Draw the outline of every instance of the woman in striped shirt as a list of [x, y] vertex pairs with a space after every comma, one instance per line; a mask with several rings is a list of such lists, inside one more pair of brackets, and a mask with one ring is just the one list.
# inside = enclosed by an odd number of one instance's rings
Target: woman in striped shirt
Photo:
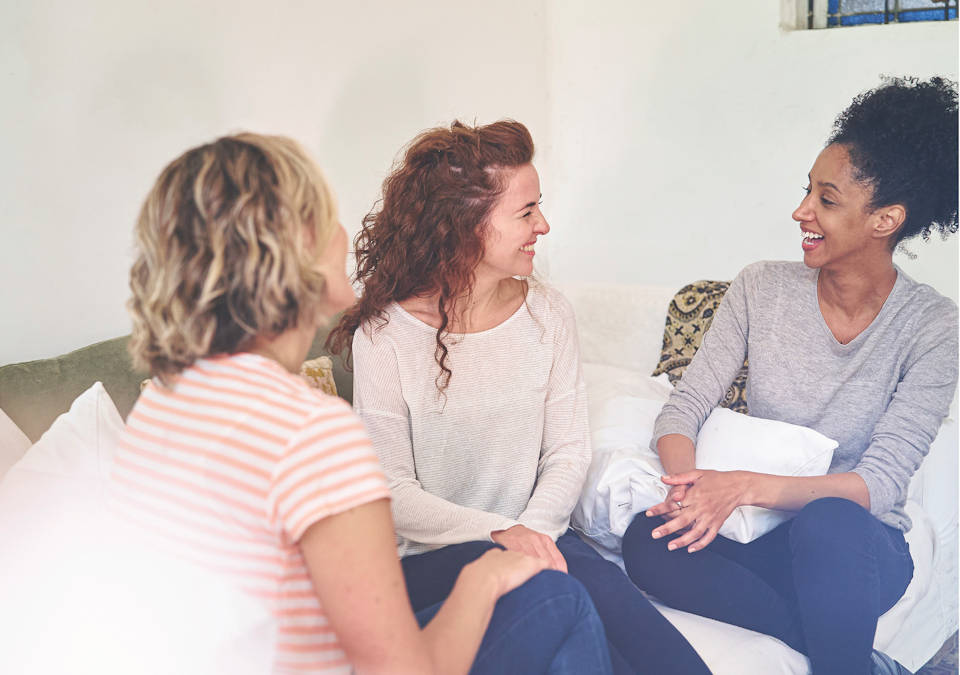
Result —
[[274, 618], [273, 671], [431, 673], [502, 672], [517, 665], [526, 672], [603, 672], [607, 667], [602, 628], [580, 586], [544, 569], [547, 564], [534, 557], [499, 551], [484, 556], [462, 571], [448, 600], [413, 617], [394, 547], [387, 484], [362, 424], [344, 401], [312, 390], [296, 375], [320, 324], [355, 301], [345, 273], [346, 239], [332, 196], [318, 169], [298, 145], [286, 138], [239, 134], [190, 150], [165, 167], [144, 204], [136, 227], [137, 257], [131, 272], [133, 332], [130, 348], [136, 365], [154, 376], [130, 414], [115, 461], [114, 484], [125, 515], [187, 557], [232, 579], [243, 592], [259, 600]]

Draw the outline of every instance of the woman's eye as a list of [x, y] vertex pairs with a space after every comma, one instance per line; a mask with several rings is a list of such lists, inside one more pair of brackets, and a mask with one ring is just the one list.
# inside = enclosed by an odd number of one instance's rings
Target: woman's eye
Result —
[[525, 212], [527, 213], [522, 214], [522, 218], [526, 218], [532, 214], [532, 211]]
[[803, 190], [805, 194], [809, 195], [811, 191], [811, 189], [809, 185], [805, 185], [807, 186], [802, 186], [802, 190]]
[[835, 202], [833, 202], [823, 197], [822, 196], [820, 200], [823, 205], [827, 206], [831, 206], [835, 205]]

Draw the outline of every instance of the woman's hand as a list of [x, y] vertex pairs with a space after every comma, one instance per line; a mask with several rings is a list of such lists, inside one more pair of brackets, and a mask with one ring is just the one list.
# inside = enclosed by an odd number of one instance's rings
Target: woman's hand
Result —
[[496, 585], [496, 594], [497, 598], [513, 590], [524, 583], [537, 573], [547, 568], [548, 564], [545, 560], [515, 551], [503, 550], [496, 548], [488, 551], [479, 558], [465, 566], [461, 574], [475, 574], [481, 578], [492, 579]]
[[661, 503], [655, 505], [645, 512], [647, 516], [661, 516], [666, 520], [671, 520], [681, 514], [683, 501], [686, 497], [688, 484], [681, 484], [671, 487], [665, 500]]
[[530, 529], [522, 525], [516, 525], [504, 530], [492, 531], [490, 535], [493, 541], [510, 551], [516, 551], [543, 560], [549, 568], [566, 573], [567, 567], [565, 560], [554, 542], [549, 536]]
[[703, 549], [712, 542], [721, 526], [735, 508], [744, 504], [749, 482], [749, 473], [741, 471], [722, 472], [707, 470], [695, 470], [680, 474], [662, 477], [663, 482], [672, 486], [686, 486], [685, 496], [679, 500], [682, 506], [671, 520], [653, 531], [653, 538], [661, 538], [689, 527], [687, 532], [668, 543], [668, 549], [675, 550], [686, 546], [690, 553]]

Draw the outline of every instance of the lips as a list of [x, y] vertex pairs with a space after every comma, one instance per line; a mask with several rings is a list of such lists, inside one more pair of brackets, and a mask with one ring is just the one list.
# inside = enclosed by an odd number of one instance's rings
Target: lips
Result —
[[805, 251], [811, 251], [818, 247], [824, 239], [824, 235], [808, 230], [801, 230], [802, 248]]

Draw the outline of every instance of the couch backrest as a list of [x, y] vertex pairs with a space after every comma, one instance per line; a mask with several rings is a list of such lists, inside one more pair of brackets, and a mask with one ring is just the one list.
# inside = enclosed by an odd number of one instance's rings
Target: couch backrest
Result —
[[[128, 335], [90, 345], [58, 357], [0, 366], [0, 407], [34, 443], [60, 414], [67, 411], [75, 398], [97, 381], [101, 381], [123, 417], [128, 415], [140, 393], [140, 384], [148, 375], [134, 370], [127, 349]], [[339, 396], [352, 403], [352, 374], [346, 371], [341, 358], [331, 356]], [[323, 345], [329, 330], [320, 329], [307, 358], [327, 354]]]

